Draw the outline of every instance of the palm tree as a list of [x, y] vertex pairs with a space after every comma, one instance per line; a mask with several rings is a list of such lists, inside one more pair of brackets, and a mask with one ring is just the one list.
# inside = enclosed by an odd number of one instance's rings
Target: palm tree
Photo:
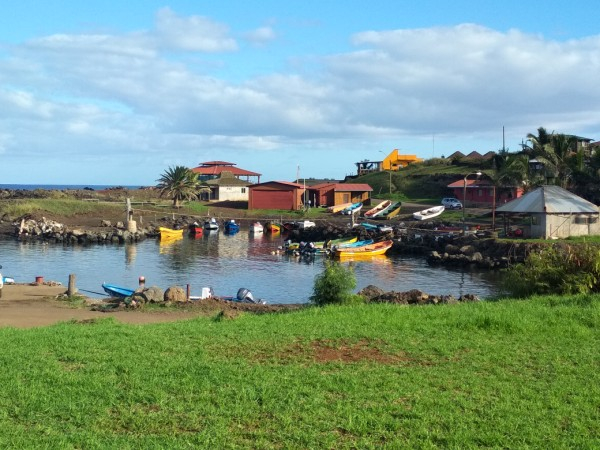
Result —
[[531, 144], [530, 146], [526, 145], [523, 145], [523, 152], [529, 156], [536, 157], [540, 155], [544, 152], [547, 145], [551, 143], [551, 138], [553, 133], [549, 134], [544, 127], [539, 127], [537, 130], [537, 135], [530, 133], [527, 135], [527, 139]]
[[173, 167], [169, 167], [165, 172], [158, 180], [158, 187], [160, 192], [160, 196], [167, 195], [173, 200], [173, 207], [179, 208], [181, 200], [191, 200], [197, 198], [199, 187], [199, 182], [195, 173], [183, 166], [177, 166]]

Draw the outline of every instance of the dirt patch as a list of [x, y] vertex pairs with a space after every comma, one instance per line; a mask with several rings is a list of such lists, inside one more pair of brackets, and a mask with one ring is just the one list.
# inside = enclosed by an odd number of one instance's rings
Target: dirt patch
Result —
[[4, 286], [0, 300], [0, 327], [28, 328], [51, 325], [56, 323], [73, 321], [83, 323], [92, 322], [96, 320], [111, 317], [122, 323], [141, 324], [168, 322], [191, 319], [201, 316], [212, 316], [224, 310], [229, 318], [244, 312], [261, 314], [287, 311], [301, 308], [305, 305], [273, 305], [245, 304], [215, 299], [210, 299], [163, 307], [136, 309], [116, 308], [103, 311], [93, 310], [94, 301], [84, 298], [84, 304], [76, 306], [62, 298], [66, 291], [65, 287], [61, 286], [17, 284]]

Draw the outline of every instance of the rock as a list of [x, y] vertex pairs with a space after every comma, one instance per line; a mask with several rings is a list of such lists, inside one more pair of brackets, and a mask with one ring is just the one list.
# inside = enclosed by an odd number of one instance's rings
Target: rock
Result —
[[358, 295], [360, 295], [364, 297], [368, 300], [370, 300], [376, 297], [380, 296], [385, 293], [384, 292], [381, 288], [378, 287], [373, 285], [369, 285], [364, 288], [358, 292]]
[[104, 227], [112, 227], [112, 225], [111, 221], [107, 220], [102, 220], [101, 222], [101, 226]]
[[164, 300], [164, 291], [160, 288], [156, 286], [152, 286], [144, 290], [140, 293], [145, 297], [145, 302], [150, 303], [162, 303]]
[[186, 291], [182, 288], [178, 286], [170, 286], [164, 293], [164, 302], [182, 303], [188, 301]]
[[460, 248], [460, 253], [469, 256], [473, 255], [475, 252], [476, 251], [474, 246], [472, 245], [465, 245]]

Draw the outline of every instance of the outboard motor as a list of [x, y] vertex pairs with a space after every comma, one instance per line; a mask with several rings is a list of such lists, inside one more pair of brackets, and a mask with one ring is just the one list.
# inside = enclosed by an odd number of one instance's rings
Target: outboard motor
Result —
[[240, 288], [237, 293], [237, 297], [238, 301], [244, 302], [255, 303], [255, 301], [252, 294], [249, 289], [245, 288]]

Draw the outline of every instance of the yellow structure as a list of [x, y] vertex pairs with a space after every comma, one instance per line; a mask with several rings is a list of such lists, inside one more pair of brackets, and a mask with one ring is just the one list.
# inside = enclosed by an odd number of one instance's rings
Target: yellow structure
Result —
[[389, 170], [396, 171], [411, 164], [411, 163], [422, 162], [423, 158], [419, 158], [415, 155], [401, 155], [398, 153], [398, 149], [394, 149], [382, 162], [381, 169], [384, 170]]

